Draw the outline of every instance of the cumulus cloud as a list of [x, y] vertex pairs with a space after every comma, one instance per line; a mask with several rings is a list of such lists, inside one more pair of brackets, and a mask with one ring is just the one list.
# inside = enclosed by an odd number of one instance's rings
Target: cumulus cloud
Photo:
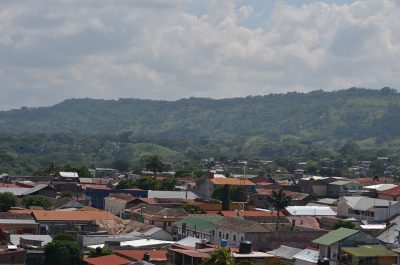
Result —
[[[179, 0], [167, 1], [158, 0], [110, 1], [44, 1], [0, 1], [0, 109], [28, 106], [50, 105], [71, 97], [111, 98], [128, 97], [163, 99], [169, 100], [192, 96], [211, 97], [217, 98], [320, 89], [333, 90], [356, 86], [378, 88], [385, 86], [399, 87], [400, 31], [400, 7], [394, 0], [373, 0], [353, 1], [347, 4], [331, 4], [317, 1], [305, 4], [293, 5], [278, 0], [269, 12], [264, 12], [250, 2], [229, 0], [205, 0], [204, 10], [200, 10], [198, 1]], [[248, 26], [246, 20], [250, 20], [256, 15], [259, 24]]]

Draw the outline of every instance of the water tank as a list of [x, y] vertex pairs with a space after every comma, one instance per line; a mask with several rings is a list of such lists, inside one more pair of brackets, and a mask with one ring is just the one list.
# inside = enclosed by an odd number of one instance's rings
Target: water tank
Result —
[[252, 251], [252, 243], [249, 241], [242, 241], [241, 243], [240, 241], [239, 253], [242, 254], [250, 254]]
[[228, 240], [222, 239], [221, 242], [221, 247], [226, 247], [228, 242], [226, 241]]

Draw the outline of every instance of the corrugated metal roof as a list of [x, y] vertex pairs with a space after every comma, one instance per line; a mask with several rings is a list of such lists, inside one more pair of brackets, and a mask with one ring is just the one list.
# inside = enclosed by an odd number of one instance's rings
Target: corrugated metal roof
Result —
[[293, 259], [294, 256], [302, 251], [302, 249], [290, 247], [289, 246], [281, 245], [280, 247], [271, 251], [268, 251], [267, 253], [275, 256], [290, 260]]
[[323, 236], [318, 238], [311, 242], [322, 245], [324, 245], [328, 246], [332, 244], [340, 241], [346, 238], [359, 232], [359, 230], [350, 229], [346, 228], [340, 228], [338, 229], [333, 231]]
[[298, 215], [309, 216], [335, 216], [337, 213], [333, 211], [331, 207], [327, 206], [290, 206], [285, 208], [290, 214], [294, 216]]
[[345, 196], [340, 199], [342, 200], [346, 200], [346, 203], [354, 210], [359, 210], [364, 211], [369, 209], [373, 207], [380, 207], [384, 206], [386, 207], [397, 204], [398, 202], [396, 201], [392, 201], [380, 199], [366, 197], [358, 196]]
[[38, 224], [35, 220], [31, 219], [0, 219], [0, 224], [31, 224], [36, 225]]
[[305, 249], [303, 250], [294, 256], [294, 259], [306, 261], [317, 264], [319, 257], [319, 251], [309, 249]]
[[150, 190], [149, 189], [147, 198], [169, 198], [194, 199], [199, 197], [193, 192], [191, 191], [160, 191]]

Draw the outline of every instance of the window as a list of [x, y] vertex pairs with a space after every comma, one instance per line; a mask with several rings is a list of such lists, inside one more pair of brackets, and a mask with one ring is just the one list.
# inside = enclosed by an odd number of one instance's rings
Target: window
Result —
[[214, 237], [215, 234], [215, 230], [212, 230], [212, 234]]
[[223, 237], [222, 236], [222, 233], [220, 231], [219, 233], [219, 238]]
[[236, 235], [233, 235], [233, 241], [236, 241]]
[[229, 234], [227, 232], [226, 236], [226, 239], [229, 239]]
[[242, 236], [240, 241], [242, 242], [243, 241], [243, 237]]

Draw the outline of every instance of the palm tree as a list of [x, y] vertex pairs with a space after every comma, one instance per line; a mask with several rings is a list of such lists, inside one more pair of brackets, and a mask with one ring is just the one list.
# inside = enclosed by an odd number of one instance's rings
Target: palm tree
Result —
[[203, 261], [202, 265], [235, 265], [235, 261], [233, 256], [229, 250], [224, 248], [219, 248], [211, 253], [209, 258], [204, 261]]
[[286, 195], [282, 190], [277, 191], [273, 190], [271, 195], [268, 195], [266, 199], [275, 209], [277, 212], [277, 221], [276, 230], [280, 229], [279, 228], [280, 211], [284, 209], [291, 204], [292, 200], [292, 198], [291, 197]]
[[150, 156], [147, 160], [146, 166], [146, 170], [151, 170], [153, 173], [155, 178], [157, 174], [157, 172], [161, 172], [164, 165], [160, 159], [157, 155], [152, 155], [154, 156]]

